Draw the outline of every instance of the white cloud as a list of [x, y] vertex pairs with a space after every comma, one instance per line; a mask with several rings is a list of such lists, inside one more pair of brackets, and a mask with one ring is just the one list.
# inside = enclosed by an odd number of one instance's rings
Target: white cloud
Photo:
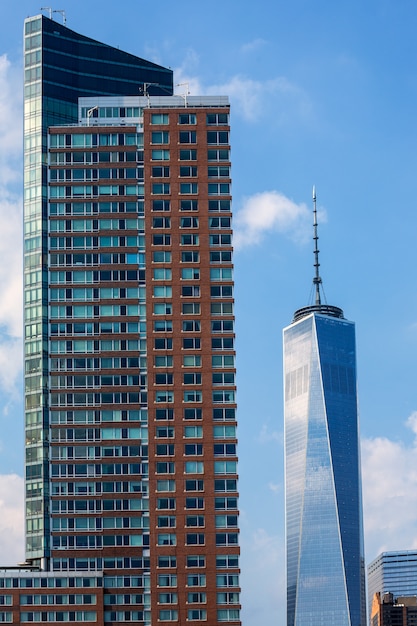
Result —
[[279, 535], [272, 535], [262, 528], [258, 528], [246, 538], [245, 532], [241, 534], [241, 555], [242, 566], [241, 583], [245, 598], [242, 611], [242, 622], [251, 626], [270, 623], [272, 618], [274, 623], [283, 623], [286, 599], [285, 572], [283, 565], [285, 559], [284, 554], [285, 547], [283, 538]]
[[22, 135], [21, 126], [22, 112], [21, 89], [21, 68], [12, 65], [6, 55], [1, 55], [0, 60], [0, 144], [2, 148], [0, 155], [0, 256], [2, 260], [0, 267], [0, 386], [8, 392], [16, 393], [16, 384], [21, 368], [22, 356], [21, 351], [22, 323], [22, 200], [21, 196], [22, 160]]
[[260, 432], [258, 438], [259, 443], [264, 444], [272, 442], [279, 443], [281, 446], [283, 443], [283, 434], [278, 431], [271, 431], [267, 424], [263, 424]]
[[276, 191], [267, 191], [258, 193], [244, 200], [243, 206], [237, 213], [235, 219], [235, 227], [234, 244], [237, 249], [248, 246], [259, 244], [267, 233], [273, 231], [288, 235], [296, 241], [304, 241], [308, 238], [311, 231], [311, 215], [305, 203], [298, 204], [281, 193]]
[[260, 38], [255, 38], [255, 39], [247, 43], [242, 45], [241, 50], [244, 53], [251, 53], [256, 50], [257, 50], [267, 44], [267, 40]]
[[[174, 70], [174, 84], [188, 84], [190, 95], [226, 95], [230, 98], [233, 112], [250, 122], [256, 122], [267, 118], [271, 124], [288, 126], [293, 119], [298, 121], [311, 117], [312, 106], [308, 96], [300, 87], [283, 76], [276, 77], [263, 81], [256, 80], [241, 74], [233, 76], [225, 82], [205, 86], [196, 75], [199, 60], [197, 55], [191, 50], [189, 50], [181, 66]], [[183, 93], [180, 87], [176, 87], [174, 92], [178, 94]]]
[[0, 475], [0, 543], [1, 565], [14, 565], [24, 560], [24, 483], [23, 478], [15, 474], [9, 474], [7, 475]]
[[374, 559], [381, 551], [413, 549], [417, 547], [417, 414], [415, 411], [408, 419], [406, 423], [416, 437], [409, 443], [394, 441], [385, 437], [367, 438], [362, 441], [362, 472], [365, 530], [365, 545], [368, 561]]

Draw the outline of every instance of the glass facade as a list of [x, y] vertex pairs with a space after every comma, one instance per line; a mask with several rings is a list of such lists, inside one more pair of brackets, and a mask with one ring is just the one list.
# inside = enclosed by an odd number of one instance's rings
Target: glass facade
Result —
[[47, 170], [47, 128], [59, 124], [76, 124], [78, 120], [78, 100], [79, 96], [100, 95], [136, 94], [145, 83], [158, 83], [160, 87], [151, 87], [151, 93], [172, 93], [172, 71], [83, 36], [44, 16], [26, 19], [24, 26], [24, 261], [25, 387], [26, 475], [26, 556], [31, 559], [48, 559], [51, 553], [49, 514], [49, 436], [50, 416], [49, 412], [48, 309], [48, 277], [47, 270], [48, 248]]
[[380, 593], [381, 597], [387, 593], [392, 593], [395, 597], [410, 596], [417, 596], [417, 551], [413, 550], [390, 552], [382, 553], [373, 561], [368, 566], [368, 604], [369, 610], [371, 610], [373, 597], [375, 593]]
[[329, 624], [352, 626], [366, 624], [359, 443], [356, 385], [355, 338], [354, 325], [346, 320], [306, 310], [306, 314], [284, 330], [285, 415], [286, 508], [287, 592], [287, 626], [321, 626]]

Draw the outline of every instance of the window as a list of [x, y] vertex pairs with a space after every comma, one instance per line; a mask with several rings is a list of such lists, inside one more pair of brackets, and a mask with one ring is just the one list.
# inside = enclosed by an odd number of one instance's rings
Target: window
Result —
[[[196, 131], [180, 131], [179, 134], [179, 143], [182, 144], [195, 144], [196, 142]], [[162, 143], [168, 143], [168, 141], [164, 142], [159, 142]], [[224, 142], [222, 143], [228, 143], [228, 141]], [[220, 143], [218, 142], [211, 142], [214, 143]]]
[[186, 480], [185, 483], [185, 491], [188, 492], [194, 492], [192, 491], [200, 492], [204, 491], [204, 481], [202, 480]]
[[202, 380], [202, 376], [201, 373], [184, 373], [183, 376], [183, 383], [186, 384], [200, 385]]
[[217, 618], [219, 622], [225, 621], [226, 622], [232, 622], [239, 621], [240, 619], [240, 610], [238, 609], [220, 609], [218, 610], [217, 611]]
[[184, 297], [190, 297], [194, 296], [195, 297], [199, 297], [200, 295], [200, 289], [199, 285], [183, 285], [181, 289], [181, 295]]
[[176, 544], [176, 535], [172, 533], [166, 533], [164, 534], [158, 534], [157, 537], [157, 545], [160, 546], [175, 546]]
[[200, 327], [200, 321], [198, 320], [187, 320], [182, 322], [182, 331], [185, 332], [199, 332], [201, 328]]
[[[204, 527], [205, 525], [204, 515], [193, 515], [191, 516], [186, 516], [186, 518], [185, 523], [186, 527]], [[215, 516], [218, 517], [225, 517], [223, 516]]]
[[175, 473], [175, 464], [172, 462], [157, 462], [156, 465], [156, 473], [159, 474], [171, 474]]
[[[207, 144], [212, 145], [221, 145], [229, 143], [229, 131], [207, 131]], [[159, 142], [162, 143], [164, 142]]]
[[212, 374], [212, 381], [213, 385], [220, 385], [224, 386], [233, 385], [235, 384], [235, 376], [233, 372], [216, 372]]
[[210, 279], [213, 281], [217, 281], [226, 280], [224, 281], [232, 280], [232, 268], [219, 268], [215, 267], [217, 268], [211, 268], [210, 271]]
[[202, 402], [202, 392], [200, 391], [195, 390], [191, 390], [189, 391], [184, 391], [183, 400], [185, 403], [189, 403]]
[[208, 151], [208, 161], [229, 161], [230, 159], [229, 150], [227, 149], [211, 149], [209, 150]]
[[154, 251], [153, 254], [153, 262], [158, 263], [170, 263], [171, 261], [171, 252], [169, 251]]
[[233, 350], [234, 348], [234, 338], [232, 337], [212, 337], [212, 349], [215, 350]]
[[160, 492], [171, 492], [175, 491], [175, 480], [174, 480], [168, 479], [170, 480], [157, 480], [157, 491]]
[[199, 262], [199, 252], [197, 251], [186, 251], [181, 253], [181, 262]]
[[183, 211], [197, 211], [198, 209], [198, 199], [188, 200], [181, 199], [180, 204], [180, 210]]
[[193, 314], [200, 314], [200, 305], [201, 304], [192, 302], [190, 303], [183, 303], [182, 306], [182, 314], [186, 315]]
[[172, 313], [172, 303], [165, 302], [163, 303], [154, 303], [154, 314], [157, 315], [171, 315]]
[[186, 502], [185, 507], [187, 509], [204, 509], [204, 498], [200, 498], [193, 497], [189, 498], [186, 498]]
[[173, 438], [175, 433], [174, 428], [173, 426], [158, 426], [156, 430], [156, 437], [159, 438]]
[[173, 357], [171, 356], [165, 355], [163, 356], [156, 356], [154, 360], [154, 363], [155, 367], [172, 367], [173, 363]]
[[174, 402], [174, 393], [171, 391], [164, 390], [166, 391], [156, 391], [155, 394], [155, 401], [158, 403], [163, 403], [167, 402], [170, 403]]
[[202, 410], [198, 408], [188, 408], [184, 409], [184, 419], [187, 420], [201, 420], [202, 418]]
[[197, 160], [197, 151], [194, 149], [181, 149], [180, 152], [179, 159], [182, 161], [186, 161], [188, 160], [193, 161]]
[[179, 114], [178, 123], [182, 125], [183, 124], [197, 124], [196, 115], [197, 114], [191, 113], [187, 114]]
[[215, 492], [221, 493], [224, 492], [236, 492], [237, 490], [237, 480], [235, 479], [216, 479], [215, 482]]
[[210, 254], [210, 263], [226, 263], [231, 262], [232, 258], [232, 252], [229, 250], [225, 251], [211, 251]]
[[201, 366], [201, 356], [199, 355], [184, 355], [183, 358], [183, 365], [184, 367], [188, 367]]
[[188, 603], [205, 603], [206, 601], [206, 593], [204, 592], [191, 592], [189, 593], [188, 594]]
[[239, 556], [234, 554], [232, 555], [220, 555], [216, 556], [216, 568], [238, 568], [239, 566]]
[[184, 470], [186, 474], [203, 474], [204, 472], [204, 465], [203, 461], [186, 461], [184, 465]]
[[217, 200], [209, 200], [209, 212], [230, 212], [231, 210], [231, 200], [219, 199]]
[[208, 177], [211, 178], [219, 178], [221, 177], [230, 178], [230, 167], [226, 165], [221, 165], [223, 166], [209, 166], [208, 169]]
[[154, 150], [156, 149], [152, 150], [151, 156], [152, 160], [159, 161], [166, 161], [170, 159], [170, 151], [168, 150]]
[[198, 280], [200, 277], [200, 269], [196, 267], [183, 267], [181, 270], [181, 276], [182, 280]]
[[233, 408], [217, 408], [213, 409], [213, 420], [235, 420], [235, 409]]
[[203, 533], [188, 533], [190, 534], [186, 534], [186, 545], [204, 545], [205, 543], [205, 537]]
[[191, 338], [183, 338], [183, 349], [200, 349], [201, 347], [201, 339], [198, 337], [193, 337]]
[[167, 131], [152, 131], [151, 138], [151, 143], [154, 144], [168, 144], [169, 142], [169, 132]]
[[172, 286], [162, 285], [160, 286], [154, 286], [153, 293], [154, 297], [166, 297], [171, 298], [172, 296]]
[[153, 271], [153, 276], [154, 280], [171, 280], [172, 276], [172, 272], [170, 268], [155, 268]]
[[216, 586], [219, 587], [239, 587], [239, 576], [236, 574], [219, 574], [217, 575], [216, 576]]
[[153, 235], [153, 245], [171, 245], [171, 235], [167, 234], [160, 234], [156, 235]]
[[217, 474], [236, 474], [237, 472], [237, 462], [235, 461], [215, 461], [214, 464], [214, 473]]
[[160, 593], [158, 596], [158, 600], [159, 604], [177, 604], [178, 598], [177, 594], [175, 593]]
[[179, 611], [170, 609], [171, 610], [160, 610], [159, 613], [159, 620], [162, 621], [169, 621], [178, 622], [178, 612]]
[[[158, 567], [169, 568], [167, 567], [173, 568], [177, 567], [177, 561], [175, 556], [164, 555], [158, 557]], [[162, 575], [161, 578], [165, 578], [168, 576], [175, 578], [175, 583], [167, 585], [165, 584], [161, 584], [160, 577], [158, 575], [158, 586], [176, 586], [177, 582], [176, 580], [176, 575]]]
[[203, 434], [203, 430], [202, 426], [185, 426], [184, 429], [184, 437], [187, 438], [202, 438]]
[[172, 349], [172, 338], [168, 338], [162, 337], [164, 338], [155, 338], [154, 343], [155, 350], [168, 350]]
[[196, 573], [192, 574], [188, 574], [187, 579], [187, 586], [191, 587], [192, 586], [206, 587], [206, 575], [204, 574], [199, 574]]
[[197, 228], [199, 224], [198, 217], [181, 217], [180, 222], [180, 227], [183, 228]]
[[171, 207], [170, 204], [170, 200], [153, 200], [152, 203], [152, 210], [155, 211], [170, 211]]
[[214, 456], [236, 456], [236, 444], [234, 443], [215, 443], [214, 446]]
[[238, 516], [236, 515], [216, 515], [215, 518], [215, 527], [218, 528], [237, 528], [238, 524]]
[[209, 245], [211, 246], [224, 245], [231, 245], [231, 235], [229, 234], [219, 234], [217, 235], [210, 235], [209, 238]]
[[[197, 175], [197, 166], [180, 166], [180, 176], [183, 177], [196, 177]], [[213, 168], [216, 169], [218, 168]]]
[[228, 113], [208, 113], [206, 117], [206, 121], [207, 125], [228, 125]]
[[[198, 192], [198, 183], [180, 183], [180, 193], [183, 194], [197, 194]], [[163, 192], [159, 192], [157, 193], [161, 193]]]
[[167, 373], [162, 373], [160, 374], [156, 374], [155, 377], [155, 384], [160, 385], [174, 384], [173, 383], [173, 374]]
[[[170, 167], [168, 166], [153, 166], [152, 169], [152, 177], [169, 177], [170, 175]], [[216, 169], [218, 168], [213, 168]]]
[[169, 114], [155, 113], [151, 115], [151, 124], [155, 124], [168, 125], [169, 123]]
[[232, 315], [233, 313], [233, 303], [231, 302], [212, 302], [211, 305], [211, 314], [214, 315]]
[[196, 234], [182, 234], [181, 237], [181, 245], [199, 245], [199, 236]]
[[215, 509], [218, 510], [237, 510], [237, 498], [235, 497], [218, 497], [220, 498], [215, 498]]
[[[175, 528], [176, 526], [176, 520], [175, 516], [158, 516], [157, 519], [157, 527], [160, 528]], [[223, 516], [215, 516], [218, 517], [225, 517]]]
[[[159, 574], [158, 577], [158, 586], [163, 587], [176, 587], [177, 585], [177, 576], [174, 574]], [[168, 557], [159, 557], [162, 558], [170, 558]]]
[[217, 425], [213, 427], [213, 433], [214, 439], [224, 439], [229, 438], [234, 439], [236, 436], [236, 427], [233, 425]]
[[174, 413], [173, 409], [156, 409], [155, 414], [155, 419], [158, 420], [173, 420], [174, 418]]
[[213, 355], [212, 358], [212, 366], [215, 368], [233, 368], [234, 366], [234, 356], [232, 355]]
[[152, 186], [152, 194], [170, 194], [170, 184], [168, 183], [153, 183]]
[[[203, 453], [203, 444], [199, 443], [190, 443], [184, 445], [184, 454], [185, 456], [194, 455], [202, 455]], [[220, 445], [224, 445], [222, 444], [217, 444]], [[231, 445], [233, 444], [229, 444], [227, 445]]]
[[197, 621], [202, 621], [207, 619], [207, 613], [206, 609], [202, 609], [201, 608], [197, 609], [189, 609], [187, 615], [187, 616], [188, 621], [199, 620]]
[[213, 286], [213, 284], [210, 288], [210, 293], [212, 298], [232, 298], [233, 296], [233, 286], [231, 285], [219, 285]]
[[233, 320], [215, 320], [211, 322], [211, 329], [213, 333], [233, 333], [234, 329], [234, 324]]

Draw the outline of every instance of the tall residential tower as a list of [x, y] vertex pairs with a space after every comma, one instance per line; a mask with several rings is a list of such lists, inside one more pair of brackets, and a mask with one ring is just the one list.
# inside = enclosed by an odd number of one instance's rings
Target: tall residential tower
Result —
[[[25, 21], [25, 287], [26, 431], [26, 558], [38, 577], [66, 589], [85, 579], [94, 591], [94, 602], [73, 621], [94, 621], [105, 624], [222, 623], [240, 624], [233, 284], [230, 177], [229, 106], [227, 97], [173, 96], [171, 71], [80, 35], [41, 15]], [[19, 621], [55, 621], [56, 611], [34, 611], [22, 610]], [[62, 611], [71, 617], [69, 592]]]
[[284, 329], [284, 340], [286, 511], [287, 608], [287, 626], [321, 626], [326, 623], [341, 626], [366, 626], [364, 556], [363, 545], [358, 417], [356, 383], [355, 329], [353, 323], [346, 320], [340, 308], [321, 303], [321, 279], [319, 274], [316, 199], [313, 191], [314, 209], [315, 272], [315, 304], [296, 310], [292, 324]]

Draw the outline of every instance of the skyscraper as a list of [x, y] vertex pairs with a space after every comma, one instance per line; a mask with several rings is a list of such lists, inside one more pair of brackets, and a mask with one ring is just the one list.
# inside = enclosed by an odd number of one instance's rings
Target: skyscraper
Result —
[[[105, 624], [177, 622], [240, 624], [235, 381], [229, 123], [229, 106], [227, 97], [173, 96], [171, 71], [84, 37], [41, 15], [25, 21], [25, 252], [26, 548], [27, 564], [39, 571], [40, 578], [66, 581], [55, 586], [68, 588], [81, 572], [95, 589], [96, 620]], [[94, 621], [90, 605], [88, 615], [79, 615], [80, 621]]]
[[287, 595], [287, 626], [318, 626], [324, 624], [337, 624], [341, 626], [366, 626], [366, 617], [358, 420], [356, 386], [355, 330], [353, 323], [346, 320], [340, 308], [321, 303], [321, 279], [319, 274], [316, 199], [313, 191], [314, 207], [315, 274], [315, 304], [296, 310], [292, 324], [284, 329], [285, 427]]
[[370, 612], [372, 605], [372, 599], [376, 593], [380, 593], [381, 597], [388, 593], [392, 593], [395, 597], [404, 596], [417, 596], [417, 550], [405, 550], [399, 551], [383, 552], [368, 565], [368, 607]]

